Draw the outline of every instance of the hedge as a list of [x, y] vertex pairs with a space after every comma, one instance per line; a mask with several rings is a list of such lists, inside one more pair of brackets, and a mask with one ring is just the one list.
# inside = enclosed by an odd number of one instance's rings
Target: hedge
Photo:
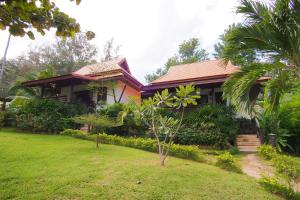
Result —
[[[144, 150], [152, 152], [158, 152], [158, 146], [156, 140], [151, 139], [147, 138], [125, 137], [117, 136], [115, 135], [99, 134], [97, 134], [99, 135], [100, 143], [118, 145]], [[170, 150], [169, 155], [180, 158], [188, 159], [200, 162], [204, 161], [204, 159], [203, 155], [200, 151], [197, 146], [192, 146], [173, 144]], [[87, 135], [87, 134], [83, 132], [78, 130], [67, 129], [62, 132], [61, 131], [61, 135], [66, 135], [78, 138], [94, 141], [96, 140], [96, 135]]]

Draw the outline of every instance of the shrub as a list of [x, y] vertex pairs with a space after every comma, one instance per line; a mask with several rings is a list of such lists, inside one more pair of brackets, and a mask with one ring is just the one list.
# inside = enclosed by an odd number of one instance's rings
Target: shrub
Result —
[[0, 111], [0, 128], [4, 126], [5, 116], [5, 112], [4, 111]]
[[232, 155], [236, 155], [240, 153], [239, 149], [235, 146], [233, 147], [232, 147], [227, 151]]
[[260, 145], [262, 146], [258, 147], [258, 154], [267, 160], [271, 160], [272, 158], [276, 157], [277, 153], [275, 148], [274, 148], [270, 145]]
[[[99, 137], [100, 143], [118, 145], [130, 147], [157, 153], [158, 152], [158, 148], [156, 140], [151, 139], [147, 138], [131, 137], [123, 137], [115, 135], [100, 134], [98, 135]], [[173, 144], [171, 147], [170, 151], [170, 155], [176, 157], [194, 160], [200, 162], [204, 160], [201, 153], [197, 147], [195, 146], [188, 146]], [[93, 135], [89, 136], [81, 131], [67, 129], [60, 133], [63, 135], [67, 135], [83, 139], [94, 141], [96, 140], [96, 135]]]
[[[300, 154], [300, 102], [300, 90], [298, 90], [298, 92], [293, 93], [295, 94], [290, 94], [286, 95], [286, 96], [281, 103], [279, 111], [280, 128], [284, 129], [288, 131], [289, 137], [287, 138], [287, 142], [292, 148], [295, 153]], [[283, 150], [287, 150], [289, 151], [291, 150], [287, 148]]]
[[66, 129], [63, 131], [59, 133], [62, 135], [71, 136], [75, 137], [82, 138], [87, 135], [86, 133], [80, 130]]
[[[132, 137], [126, 138], [114, 135], [101, 134], [99, 135], [100, 141], [101, 143], [112, 144], [126, 146], [149, 151], [154, 152], [158, 152], [158, 148], [157, 143], [155, 140], [147, 138], [136, 138]], [[202, 161], [203, 160], [201, 156], [199, 155], [201, 154], [198, 148], [194, 146], [187, 146], [175, 144], [171, 145], [170, 154], [171, 156], [190, 159], [198, 161]]]
[[238, 173], [242, 173], [242, 169], [241, 168], [236, 162], [234, 158], [229, 152], [226, 152], [222, 154], [218, 156], [217, 155], [217, 160], [216, 165], [219, 167], [228, 171], [232, 171]]
[[234, 143], [238, 129], [238, 124], [234, 113], [232, 109], [224, 105], [206, 105], [188, 113], [184, 119], [184, 125], [177, 137], [176, 142], [180, 144], [191, 145], [213, 145], [220, 149], [225, 149], [231, 147]]
[[96, 128], [91, 131], [95, 133], [100, 132], [102, 132], [113, 133], [120, 136], [144, 136], [146, 132], [146, 131], [145, 125], [141, 123], [140, 122], [138, 124], [134, 115], [134, 109], [137, 109], [130, 103], [125, 104], [123, 103], [113, 103], [115, 104], [108, 105], [106, 108], [102, 109], [100, 114], [105, 115], [111, 118], [116, 118], [118, 117], [120, 112], [126, 112], [126, 116], [123, 121], [123, 125], [121, 126], [116, 127], [112, 127], [104, 129]]
[[275, 157], [272, 160], [274, 164], [277, 174], [281, 175], [283, 179], [291, 190], [294, 190], [296, 186], [297, 181], [299, 181], [300, 177], [300, 162], [296, 160], [296, 159], [290, 156], [283, 155], [279, 155]]
[[71, 104], [53, 100], [39, 99], [35, 99], [31, 100], [23, 100], [24, 102], [16, 106], [12, 105], [9, 107], [9, 111], [15, 115], [16, 122], [16, 126], [22, 129], [36, 131], [52, 133], [57, 133], [67, 128], [75, 128], [78, 126], [70, 118], [74, 116], [82, 113], [86, 111], [83, 107], [77, 104]]
[[274, 178], [268, 177], [264, 177], [260, 179], [259, 182], [265, 189], [275, 194], [280, 195], [286, 198], [286, 199], [293, 200], [299, 200], [300, 198], [300, 193], [295, 192], [290, 188], [285, 186], [287, 185], [284, 184], [279, 182], [281, 181]]

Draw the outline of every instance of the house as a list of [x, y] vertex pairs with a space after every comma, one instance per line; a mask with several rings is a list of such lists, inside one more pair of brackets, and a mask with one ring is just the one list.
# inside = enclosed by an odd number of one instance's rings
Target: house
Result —
[[[198, 100], [198, 104], [229, 104], [229, 102], [224, 101], [222, 97], [222, 85], [230, 75], [239, 71], [239, 67], [236, 66], [229, 62], [226, 66], [222, 60], [209, 60], [201, 62], [171, 66], [167, 73], [159, 78], [151, 82], [147, 85], [142, 88], [142, 98], [146, 98], [153, 95], [157, 92], [162, 90], [167, 89], [171, 92], [175, 92], [175, 88], [176, 88], [180, 85], [194, 84], [196, 88], [200, 90], [199, 95], [202, 97]], [[265, 80], [265, 78], [261, 78], [258, 83]]]
[[[146, 98], [152, 96], [157, 92], [167, 89], [172, 93], [174, 93], [176, 88], [180, 85], [184, 85], [191, 84], [195, 85], [197, 93], [202, 97], [198, 101], [198, 105], [213, 104], [224, 104], [229, 105], [230, 101], [222, 99], [222, 85], [229, 77], [231, 75], [239, 71], [239, 67], [236, 66], [229, 62], [226, 66], [221, 60], [210, 60], [201, 62], [171, 66], [167, 73], [142, 88], [142, 98]], [[242, 151], [256, 151], [256, 148], [263, 142], [263, 138], [256, 123], [251, 121], [250, 125], [247, 123], [245, 124], [241, 123], [236, 142], [238, 148]], [[258, 80], [256, 87], [258, 90], [261, 86], [261, 82], [266, 81], [270, 77], [263, 77]], [[237, 116], [241, 116], [239, 113]]]
[[66, 102], [78, 101], [89, 107], [92, 107], [101, 102], [109, 104], [120, 102], [122, 103], [126, 102], [131, 98], [138, 102], [141, 102], [141, 87], [143, 86], [131, 73], [127, 62], [125, 58], [118, 58], [110, 61], [87, 65], [72, 73], [65, 75], [42, 79], [24, 82], [23, 85], [29, 87], [36, 87], [40, 88], [42, 98], [54, 99]]

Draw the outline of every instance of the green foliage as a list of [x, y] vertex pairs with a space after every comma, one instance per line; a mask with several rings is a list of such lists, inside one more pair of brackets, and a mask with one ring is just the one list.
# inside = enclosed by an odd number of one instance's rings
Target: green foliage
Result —
[[87, 135], [86, 133], [80, 130], [66, 129], [61, 132], [59, 133], [62, 135], [71, 136], [77, 138], [85, 139]]
[[229, 152], [226, 152], [222, 154], [218, 156], [217, 155], [217, 160], [216, 165], [219, 167], [228, 171], [232, 171], [238, 173], [242, 173], [242, 169], [241, 168], [236, 162], [234, 158]]
[[175, 55], [169, 58], [165, 64], [163, 68], [161, 68], [157, 69], [155, 73], [149, 74], [146, 75], [145, 79], [149, 82], [153, 81], [154, 80], [167, 73], [167, 72], [171, 66], [175, 66], [175, 65], [192, 63], [201, 61], [208, 60], [208, 54], [205, 50], [200, 48], [200, 44], [199, 39], [195, 38], [191, 38], [190, 40], [184, 41], [179, 45], [178, 54]]
[[273, 158], [272, 161], [275, 167], [277, 173], [280, 174], [287, 183], [289, 187], [289, 188], [293, 189], [295, 185], [294, 184], [298, 181], [300, 180], [300, 161], [299, 161], [294, 158], [290, 156], [282, 155], [278, 155]]
[[237, 148], [239, 147], [234, 146], [232, 147], [227, 151], [232, 155], [236, 155], [240, 153], [239, 149]]
[[263, 177], [263, 178], [259, 180], [259, 182], [264, 188], [272, 193], [280, 195], [286, 198], [286, 199], [293, 200], [299, 200], [300, 198], [300, 194], [299, 192], [295, 192], [289, 188], [285, 185], [281, 183], [279, 179], [268, 177]]
[[[9, 32], [14, 36], [19, 36], [23, 37], [25, 34], [31, 39], [35, 38], [33, 33], [31, 30], [32, 28], [44, 36], [46, 30], [48, 30], [55, 27], [57, 36], [69, 37], [80, 31], [80, 26], [75, 19], [70, 17], [65, 13], [60, 11], [54, 2], [50, 0], [26, 1], [14, 1], [7, 0], [1, 1], [0, 8], [0, 29], [4, 30], [9, 27]], [[75, 3], [79, 4], [79, 0]]]
[[280, 124], [280, 128], [284, 129], [288, 131], [289, 136], [287, 139], [287, 143], [291, 146], [295, 153], [300, 154], [300, 108], [299, 110], [300, 104], [300, 91], [293, 92], [295, 93], [285, 95], [282, 102], [281, 103], [279, 111], [278, 117], [281, 123]]
[[268, 142], [269, 134], [275, 134], [276, 136], [276, 149], [281, 152], [283, 150], [287, 150], [292, 151], [294, 150], [292, 146], [288, 143], [288, 138], [291, 136], [288, 129], [282, 128], [282, 123], [278, 114], [279, 113], [270, 112], [267, 110], [263, 109], [257, 114], [257, 118], [259, 122], [260, 128], [262, 129], [264, 137], [265, 142]]
[[237, 46], [230, 46], [230, 44], [228, 41], [228, 40], [231, 36], [232, 32], [237, 28], [241, 27], [241, 24], [232, 24], [226, 29], [224, 33], [219, 36], [219, 38], [220, 42], [219, 42], [214, 46], [215, 52], [213, 55], [215, 58], [223, 58], [225, 49], [229, 49], [230, 48], [232, 52], [230, 55], [230, 60], [234, 65], [239, 66], [244, 66], [249, 63], [251, 63], [255, 60], [256, 56], [256, 55], [255, 51], [251, 49], [249, 50], [242, 51], [238, 50], [235, 47]]
[[180, 144], [192, 145], [213, 145], [221, 149], [228, 148], [234, 143], [238, 129], [238, 124], [235, 118], [235, 115], [232, 109], [224, 105], [205, 105], [207, 106], [197, 108], [196, 110], [188, 112], [183, 121], [183, 125], [175, 141]]
[[[299, 2], [292, 0], [279, 0], [273, 3], [258, 2], [251, 0], [242, 0], [240, 5], [237, 9], [237, 13], [244, 15], [246, 20], [238, 27], [233, 30], [227, 39], [227, 48], [224, 49], [222, 58], [228, 61], [235, 56], [237, 52], [251, 51], [255, 51], [258, 55], [254, 63], [247, 63], [242, 67], [241, 72], [234, 74], [224, 85], [224, 96], [230, 99], [233, 104], [242, 111], [246, 111], [250, 113], [254, 102], [252, 97], [257, 97], [258, 92], [252, 90], [259, 78], [267, 75], [273, 78], [266, 82], [266, 97], [270, 111], [276, 111], [283, 94], [291, 89], [294, 82], [299, 80], [300, 57], [299, 40], [300, 33], [299, 28], [300, 21], [298, 16], [299, 12]], [[261, 61], [267, 61], [264, 63]]]
[[89, 132], [91, 131], [91, 127], [101, 127], [99, 128], [115, 127], [120, 126], [124, 123], [120, 120], [122, 119], [114, 119], [110, 118], [107, 116], [106, 115], [92, 114], [88, 113], [90, 114], [86, 114], [78, 116], [73, 117], [72, 120], [76, 123], [84, 125], [87, 124], [89, 127], [88, 133]]
[[[157, 92], [152, 99], [152, 96], [143, 101], [141, 106], [137, 106], [135, 112], [136, 118], [143, 121], [149, 129], [150, 136], [152, 134], [156, 139], [158, 146], [159, 156], [160, 154], [161, 165], [164, 165], [165, 160], [168, 155], [170, 148], [182, 124], [184, 113], [184, 109], [189, 105], [197, 105], [196, 99], [200, 96], [194, 95], [195, 87], [191, 85], [181, 86], [176, 89], [176, 93], [173, 97], [169, 93], [167, 89], [163, 90], [161, 93]], [[165, 116], [160, 112], [166, 109], [172, 109], [180, 111], [179, 116], [181, 117], [176, 118], [169, 116]]]
[[[157, 153], [156, 152], [158, 151], [158, 146], [156, 140], [151, 139], [147, 138], [131, 137], [123, 137], [115, 135], [99, 134], [100, 143], [118, 145], [130, 147], [144, 150]], [[181, 158], [189, 159], [201, 162], [203, 159], [200, 152], [198, 148], [194, 146], [188, 146], [173, 144], [170, 149], [170, 155]], [[69, 131], [71, 130], [67, 130], [61, 133], [62, 134], [67, 135], [71, 135], [77, 137], [77, 135], [83, 136], [80, 132], [75, 131], [75, 132]], [[93, 141], [95, 140], [94, 136], [87, 136], [83, 139], [88, 139]]]
[[57, 133], [64, 129], [69, 128], [76, 128], [75, 124], [72, 122], [71, 118], [76, 115], [83, 113], [85, 109], [79, 105], [75, 104], [70, 104], [57, 101], [41, 99], [24, 100], [17, 102], [11, 105], [8, 110], [15, 116], [16, 122], [16, 126], [22, 129], [35, 131], [42, 132]]
[[258, 147], [258, 154], [267, 160], [271, 160], [273, 158], [277, 156], [277, 152], [275, 148], [274, 148], [270, 145], [262, 145]]
[[263, 178], [261, 181], [264, 186], [268, 189], [276, 193], [278, 193], [284, 196], [290, 196], [290, 198], [296, 196], [300, 197], [300, 193], [296, 193], [297, 189], [297, 182], [299, 182], [300, 178], [300, 161], [296, 158], [289, 156], [277, 153], [276, 150], [269, 145], [262, 145], [258, 150], [259, 154], [266, 159], [271, 161], [276, 171], [275, 178]]
[[0, 130], [2, 126], [3, 128], [4, 124], [5, 116], [5, 112], [4, 111], [0, 111]]

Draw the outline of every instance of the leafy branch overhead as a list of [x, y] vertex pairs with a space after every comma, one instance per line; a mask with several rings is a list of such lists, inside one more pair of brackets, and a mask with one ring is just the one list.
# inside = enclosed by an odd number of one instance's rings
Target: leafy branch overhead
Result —
[[[22, 37], [26, 35], [31, 39], [35, 39], [32, 29], [34, 29], [41, 34], [44, 35], [46, 30], [50, 30], [50, 28], [56, 28], [56, 36], [67, 37], [73, 37], [75, 33], [80, 32], [80, 26], [75, 19], [69, 16], [65, 13], [60, 11], [60, 10], [53, 1], [49, 0], [42, 0], [18, 1], [4, 0], [0, 2], [0, 29], [4, 30], [8, 28], [11, 35], [16, 36], [20, 36]], [[85, 34], [91, 39], [94, 37], [94, 33], [89, 31]], [[77, 6], [80, 2], [80, 0], [76, 0]]]

